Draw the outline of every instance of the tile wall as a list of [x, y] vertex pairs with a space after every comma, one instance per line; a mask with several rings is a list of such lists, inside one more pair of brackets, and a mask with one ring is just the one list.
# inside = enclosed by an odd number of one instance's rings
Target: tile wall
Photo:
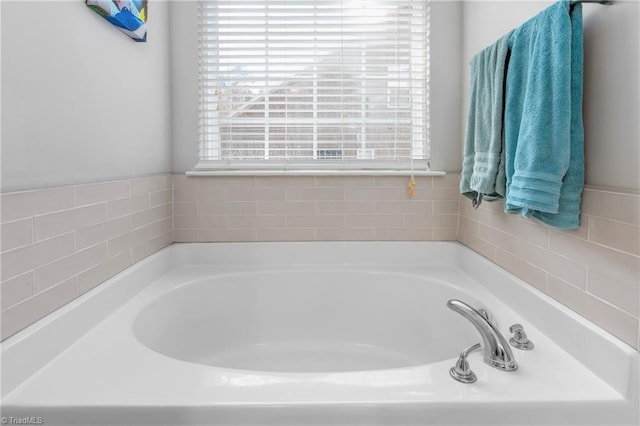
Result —
[[179, 242], [267, 241], [406, 240], [455, 240], [458, 226], [458, 178], [454, 175], [439, 177], [416, 177], [415, 197], [409, 197], [407, 189], [409, 177], [389, 176], [315, 177], [311, 176], [217, 177], [213, 178], [176, 175], [174, 179], [174, 241]]
[[616, 336], [640, 351], [640, 195], [620, 190], [588, 188], [583, 193], [581, 224], [580, 229], [569, 231], [556, 230], [516, 215], [504, 215], [502, 203], [483, 203], [478, 210], [474, 210], [466, 198], [461, 197], [459, 241], [496, 263]]
[[2, 340], [89, 290], [131, 265], [172, 242], [172, 175], [158, 175], [133, 179], [1, 194], [0, 234]]
[[165, 175], [100, 183], [2, 194], [1, 250], [2, 338], [7, 337], [94, 287], [134, 263], [172, 242], [393, 240], [458, 240], [613, 334], [633, 347], [640, 349], [640, 194], [618, 190], [589, 188], [584, 192], [580, 230], [560, 231], [518, 216], [502, 214], [502, 203], [485, 203], [476, 211], [458, 193], [458, 175], [450, 174], [443, 177], [418, 177], [415, 197], [409, 197], [407, 190], [408, 177], [343, 177], [194, 177]]

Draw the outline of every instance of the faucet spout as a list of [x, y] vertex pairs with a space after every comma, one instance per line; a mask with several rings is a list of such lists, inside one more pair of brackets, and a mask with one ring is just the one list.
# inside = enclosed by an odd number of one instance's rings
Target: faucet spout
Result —
[[485, 363], [497, 369], [504, 371], [515, 371], [518, 367], [512, 352], [506, 340], [497, 329], [487, 318], [475, 309], [462, 301], [455, 299], [447, 301], [447, 306], [467, 319], [471, 322], [480, 334], [483, 342], [484, 360]]

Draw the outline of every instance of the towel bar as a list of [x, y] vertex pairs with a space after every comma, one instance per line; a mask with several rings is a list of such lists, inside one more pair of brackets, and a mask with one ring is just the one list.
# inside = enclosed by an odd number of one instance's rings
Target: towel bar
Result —
[[598, 3], [604, 5], [609, 5], [613, 4], [613, 0], [572, 0], [570, 3], [571, 5], [579, 3]]

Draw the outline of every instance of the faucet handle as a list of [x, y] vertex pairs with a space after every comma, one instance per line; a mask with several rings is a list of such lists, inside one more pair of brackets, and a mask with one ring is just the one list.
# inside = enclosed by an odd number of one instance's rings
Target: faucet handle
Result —
[[475, 374], [471, 369], [469, 364], [467, 360], [468, 354], [476, 350], [480, 349], [481, 345], [478, 343], [461, 352], [460, 356], [455, 365], [455, 366], [450, 369], [450, 376], [455, 380], [462, 383], [469, 384], [473, 383], [477, 380], [477, 376]]
[[510, 338], [509, 343], [514, 347], [518, 349], [525, 350], [531, 350], [534, 348], [534, 344], [528, 338], [526, 334], [522, 325], [518, 323], [512, 325], [509, 329], [511, 333], [514, 333], [513, 337]]

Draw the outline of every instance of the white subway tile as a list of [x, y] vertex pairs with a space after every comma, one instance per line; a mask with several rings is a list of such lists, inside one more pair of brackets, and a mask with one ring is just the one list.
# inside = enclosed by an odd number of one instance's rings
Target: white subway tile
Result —
[[172, 208], [171, 204], [163, 204], [165, 205], [160, 205], [141, 212], [136, 213], [132, 215], [132, 223], [134, 228], [140, 227], [156, 221], [162, 219], [172, 216]]
[[262, 202], [257, 204], [257, 214], [269, 214], [286, 215], [309, 214], [314, 214], [315, 209], [315, 205], [314, 201], [288, 201], [286, 202]]
[[172, 176], [168, 175], [155, 175], [151, 176], [147, 176], [133, 179], [130, 180], [131, 190], [131, 196], [147, 195], [151, 192], [161, 191], [171, 189]]
[[141, 227], [127, 233], [111, 239], [107, 242], [108, 248], [108, 256], [112, 257], [139, 245], [151, 239], [150, 234], [150, 227], [149, 225]]
[[97, 204], [48, 214], [34, 217], [34, 236], [36, 241], [67, 233], [76, 230], [102, 223], [106, 221], [106, 204]]
[[346, 217], [346, 226], [350, 228], [369, 227], [380, 227], [384, 228], [395, 227], [404, 227], [404, 217], [397, 215], [350, 215]]
[[459, 191], [460, 181], [460, 175], [457, 173], [448, 173], [443, 176], [433, 176], [433, 187], [444, 187], [453, 188]]
[[71, 208], [74, 207], [74, 187], [62, 187], [56, 188], [30, 191], [6, 193], [1, 195], [1, 222], [7, 222], [27, 218], [34, 216]]
[[257, 176], [255, 179], [255, 184], [256, 188], [292, 188], [296, 187], [301, 188], [307, 188], [315, 186], [315, 180], [313, 176]]
[[624, 311], [635, 317], [640, 317], [640, 280], [635, 283], [621, 282], [610, 276], [611, 274], [594, 270], [589, 270], [587, 288], [588, 292]]
[[130, 197], [131, 193], [131, 181], [127, 180], [115, 181], [92, 184], [81, 185], [75, 186], [76, 206], [80, 206], [121, 199]]
[[557, 254], [553, 253], [534, 245], [526, 243], [525, 241], [520, 241], [519, 245], [511, 252], [518, 257], [537, 267], [546, 271], [581, 289], [586, 290], [587, 284], [587, 266], [583, 264]]
[[599, 244], [623, 251], [638, 256], [640, 255], [640, 226], [626, 224], [596, 217], [591, 217], [589, 224], [589, 240]]
[[339, 228], [344, 227], [346, 222], [344, 215], [303, 215], [295, 216], [286, 216], [286, 228]]
[[[179, 243], [198, 242], [198, 229], [188, 229], [190, 230], [182, 229], [174, 229], [173, 233], [174, 237], [174, 242]], [[203, 232], [211, 232], [214, 230], [203, 230]]]
[[476, 252], [480, 254], [490, 260], [496, 263], [497, 250], [495, 246], [484, 240], [478, 237], [474, 234], [465, 229], [464, 232], [464, 238], [463, 243]]
[[521, 279], [532, 285], [541, 291], [545, 291], [547, 273], [542, 269], [535, 266], [523, 260], [500, 248], [497, 248], [495, 254], [495, 262]]
[[482, 223], [474, 222], [476, 225], [472, 232], [478, 237], [497, 247], [498, 247], [508, 252], [515, 252], [518, 250], [520, 239], [511, 234], [506, 233]]
[[145, 177], [149, 182], [148, 187], [148, 192], [154, 192], [166, 190], [170, 188], [170, 182], [167, 181], [167, 175], [156, 175], [152, 176]]
[[375, 232], [374, 228], [321, 228], [317, 229], [317, 235], [316, 239], [319, 241], [368, 241], [375, 240]]
[[169, 189], [172, 190], [173, 188], [173, 175], [169, 174], [165, 174], [164, 176], [165, 180], [165, 189]]
[[107, 218], [108, 220], [149, 209], [149, 197], [147, 193], [143, 195], [140, 195], [129, 198], [107, 202]]
[[17, 276], [53, 261], [73, 253], [75, 244], [73, 232], [64, 235], [41, 241], [31, 245], [1, 253], [2, 265], [2, 281]]
[[197, 235], [193, 238], [192, 235], [183, 235], [188, 238], [187, 242], [248, 242], [257, 241], [257, 229], [232, 229], [227, 228], [223, 229], [203, 229], [196, 231]]
[[373, 200], [377, 201], [382, 200], [402, 200], [403, 196], [404, 188], [399, 188], [395, 187], [389, 188], [377, 188], [344, 188], [344, 199], [349, 201], [354, 200], [356, 201], [361, 200]]
[[456, 188], [440, 187], [422, 187], [415, 185], [415, 193], [413, 197], [405, 190], [403, 192], [403, 198], [408, 200], [412, 199], [415, 200], [438, 201], [457, 201], [459, 198], [459, 194]]
[[431, 215], [423, 214], [421, 215], [404, 215], [404, 221], [405, 227], [413, 227], [417, 228], [426, 227], [457, 227], [458, 221], [458, 215]]
[[131, 216], [124, 216], [110, 221], [76, 231], [76, 250], [80, 250], [110, 239], [130, 231], [133, 228]]
[[166, 218], [152, 223], [149, 225], [150, 235], [151, 238], [154, 238], [160, 235], [162, 235], [172, 231], [173, 222], [173, 218]]
[[182, 188], [190, 188], [195, 189], [197, 186], [197, 177], [175, 174], [177, 175], [173, 175], [173, 189]]
[[174, 225], [175, 229], [195, 229], [218, 228], [226, 228], [227, 216], [220, 215], [218, 216], [178, 216], [174, 217]]
[[[379, 188], [394, 188], [407, 189], [410, 181], [410, 176], [375, 176], [375, 186]], [[431, 177], [427, 176], [416, 176], [415, 179], [416, 184], [415, 187], [418, 188], [429, 188], [433, 186], [433, 182]]]
[[173, 216], [196, 216], [198, 213], [198, 204], [194, 202], [187, 203], [173, 203]]
[[257, 241], [314, 241], [316, 237], [316, 229], [300, 228], [274, 228], [270, 229], [257, 229]]
[[132, 265], [132, 254], [130, 251], [126, 251], [88, 270], [79, 274], [77, 278], [79, 294], [82, 294], [97, 286]]
[[255, 215], [257, 210], [257, 203], [253, 202], [205, 202], [197, 204], [197, 214], [202, 216], [217, 215]]
[[286, 226], [286, 221], [284, 216], [278, 216], [272, 215], [266, 216], [244, 215], [227, 216], [227, 228], [250, 228], [254, 229], [263, 228], [282, 228]]
[[316, 208], [315, 209], [316, 214], [374, 214], [374, 201], [350, 201], [334, 200], [332, 201], [316, 201], [315, 204]]
[[132, 252], [133, 256], [132, 261], [135, 263], [171, 244], [173, 241], [173, 236], [172, 232], [168, 232], [168, 233], [158, 236], [138, 246], [134, 247]]
[[434, 209], [434, 214], [453, 214], [457, 215], [459, 211], [459, 200], [451, 201], [447, 201], [441, 200], [433, 203]]
[[23, 301], [2, 312], [2, 330], [1, 334], [3, 340], [55, 310], [72, 300], [78, 296], [77, 283], [77, 279], [74, 277], [69, 280]]
[[[190, 199], [188, 195], [186, 200], [177, 200], [180, 201], [186, 201], [209, 202], [222, 202], [227, 201], [227, 195], [230, 190], [226, 189], [217, 189], [197, 188], [195, 195], [195, 199]], [[191, 191], [189, 190], [180, 190], [183, 191]]]
[[148, 177], [143, 177], [139, 178], [135, 178], [130, 181], [130, 193], [132, 197], [141, 195], [148, 196], [150, 189], [150, 181]]
[[400, 215], [405, 214], [412, 214], [423, 215], [432, 214], [433, 210], [434, 202], [421, 200], [398, 200], [394, 201], [376, 200], [375, 203], [375, 214], [396, 214]]
[[255, 188], [255, 178], [252, 176], [216, 176], [214, 177], [198, 177], [197, 184], [198, 189], [228, 189], [251, 188]]
[[32, 271], [1, 283], [0, 286], [0, 290], [1, 310], [6, 310], [7, 308], [20, 302], [35, 294], [34, 275]]
[[433, 234], [434, 236], [433, 228], [416, 228], [412, 229], [402, 228], [393, 228], [375, 227], [375, 236], [376, 240], [389, 241], [428, 241], [433, 240]]
[[373, 187], [375, 183], [374, 176], [315, 176], [315, 186], [318, 187], [340, 188], [353, 187]]
[[162, 191], [157, 191], [149, 193], [149, 203], [150, 207], [152, 207], [164, 204], [171, 203], [172, 201], [172, 190], [160, 190]]
[[285, 201], [285, 189], [277, 188], [262, 188], [258, 189], [250, 188], [238, 188], [240, 189], [228, 190], [227, 193], [227, 200], [231, 202], [240, 201], [258, 202], [267, 201]]
[[[474, 235], [478, 236], [481, 228], [487, 227], [488, 226], [471, 218], [466, 216], [461, 216], [459, 220], [459, 228], [465, 230], [470, 235]], [[487, 231], [490, 232], [492, 231]]]
[[173, 192], [173, 196], [174, 202], [196, 202], [201, 201], [197, 189], [191, 188], [175, 188]]
[[78, 252], [38, 268], [35, 271], [35, 277], [36, 293], [40, 293], [50, 287], [69, 279], [86, 270], [106, 260], [107, 256], [107, 246], [106, 242]]
[[0, 251], [6, 251], [31, 244], [33, 241], [33, 220], [30, 218], [11, 222], [0, 224], [0, 229], [1, 243]]
[[521, 216], [512, 214], [505, 214], [499, 211], [484, 209], [481, 213], [490, 215], [489, 224], [493, 227], [522, 239], [531, 244], [537, 245], [543, 248], [548, 248], [550, 228], [546, 225], [523, 218]]
[[305, 201], [328, 200], [345, 200], [345, 189], [341, 188], [286, 188], [285, 199], [288, 201]]
[[584, 189], [581, 207], [583, 213], [590, 215], [626, 223], [633, 225], [640, 226], [640, 196], [636, 195], [604, 191], [598, 190]]
[[455, 241], [457, 238], [457, 228], [434, 228], [434, 241]]
[[636, 318], [561, 280], [549, 274], [547, 286], [547, 293], [554, 298], [579, 314], [603, 328], [630, 345], [635, 345], [638, 338], [638, 318]]
[[593, 270], [606, 273], [615, 279], [623, 283], [636, 284], [638, 281], [638, 271], [640, 271], [640, 258], [591, 243], [559, 233], [551, 233], [550, 246], [550, 250], [576, 262], [588, 265], [589, 270]]

